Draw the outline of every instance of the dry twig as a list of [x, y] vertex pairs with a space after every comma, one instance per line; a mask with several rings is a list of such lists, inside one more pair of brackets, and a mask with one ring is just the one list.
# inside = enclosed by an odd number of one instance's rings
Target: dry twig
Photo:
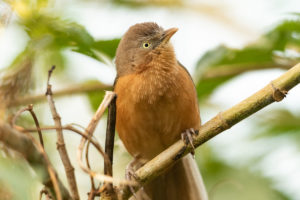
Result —
[[[111, 90], [112, 86], [111, 85], [107, 85], [100, 83], [91, 83], [87, 84], [85, 83], [83, 84], [77, 84], [70, 86], [66, 88], [53, 91], [53, 96], [57, 98], [58, 97], [62, 97], [62, 96], [78, 94], [96, 91]], [[29, 104], [32, 103], [38, 103], [46, 100], [45, 95], [43, 94], [39, 94], [35, 95], [32, 95], [20, 97], [19, 98], [9, 102], [7, 106], [10, 107], [16, 106]]]
[[47, 98], [55, 124], [56, 128], [57, 136], [57, 149], [61, 158], [62, 162], [64, 166], [68, 182], [71, 192], [72, 197], [74, 200], [78, 200], [80, 199], [77, 186], [74, 170], [74, 168], [72, 165], [70, 160], [65, 146], [64, 139], [62, 131], [61, 119], [57, 112], [52, 95], [52, 87], [49, 82], [53, 71], [55, 68], [55, 66], [52, 66], [52, 67], [48, 72], [47, 90], [46, 93]]
[[38, 120], [34, 111], [33, 110], [33, 104], [30, 104], [26, 107], [21, 109], [16, 113], [12, 119], [11, 124], [14, 128], [15, 126], [16, 119], [24, 112], [27, 111], [29, 111], [33, 118], [36, 126], [39, 137], [40, 142], [43, 148], [44, 148], [44, 144], [42, 134]]
[[[68, 130], [78, 134], [87, 139], [90, 143], [94, 145], [94, 146], [102, 156], [105, 154], [101, 146], [98, 142], [94, 137], [88, 137], [87, 134], [86, 134], [79, 130], [75, 128], [71, 125], [64, 125], [66, 126], [62, 126], [61, 129], [66, 130]], [[24, 128], [19, 126], [15, 126], [16, 129], [21, 132], [34, 132], [38, 130], [35, 128]], [[40, 130], [55, 130], [59, 127], [53, 126], [50, 126], [46, 127], [40, 127]]]
[[[110, 162], [104, 162], [104, 174], [109, 176], [113, 176], [112, 164], [113, 162], [113, 156], [114, 142], [115, 134], [116, 114], [116, 100], [117, 96], [115, 95], [108, 107], [108, 114], [107, 123], [106, 134], [105, 149], [105, 153], [106, 153], [108, 157]], [[104, 192], [103, 190], [101, 199], [117, 199], [117, 195], [111, 183], [104, 183]], [[102, 196], [107, 196], [106, 198]]]
[[104, 163], [104, 174], [112, 176], [113, 174], [112, 169], [113, 155], [114, 143], [115, 133], [116, 115], [116, 95], [115, 95], [108, 107], [108, 113], [107, 124], [106, 135], [105, 148], [105, 152], [108, 156], [110, 161], [109, 163]]
[[[97, 190], [95, 186], [95, 184], [94, 177], [90, 175], [89, 174], [91, 183], [91, 189], [89, 193], [88, 194], [88, 200], [94, 200], [95, 195], [97, 194]], [[89, 153], [90, 139], [87, 144], [85, 157], [86, 159], [86, 164], [88, 169], [92, 169], [91, 168], [89, 161]]]
[[[97, 173], [84, 166], [83, 162], [82, 161], [82, 156], [83, 150], [87, 140], [86, 138], [82, 138], [79, 146], [77, 150], [77, 157], [79, 164], [83, 171], [87, 173], [91, 176], [105, 182], [111, 182], [109, 183], [115, 182], [118, 184], [131, 184], [131, 183], [125, 180], [121, 180], [115, 179], [110, 176], [109, 176], [102, 174]], [[86, 132], [88, 136], [88, 138], [92, 136], [95, 129], [104, 112], [108, 106], [115, 95], [115, 94], [116, 93], [107, 91], [103, 100], [98, 109], [94, 115], [91, 121], [86, 129]], [[110, 163], [108, 156], [104, 153], [103, 156], [105, 164], [106, 163]]]
[[206, 71], [201, 75], [201, 79], [204, 80], [215, 78], [226, 77], [234, 76], [245, 72], [257, 70], [270, 69], [278, 68], [279, 69], [287, 70], [294, 66], [297, 63], [293, 62], [286, 64], [282, 64], [274, 62], [265, 62], [267, 63], [262, 63], [258, 65], [254, 63], [253, 65], [252, 63], [246, 64], [234, 64], [219, 66], [215, 68], [211, 68]]
[[[77, 150], [77, 158], [80, 166], [83, 171], [90, 175], [90, 176], [103, 182], [111, 183], [115, 183], [117, 185], [136, 185], [136, 182], [119, 179], [99, 173], [93, 171], [87, 167], [83, 165], [82, 158], [83, 150], [87, 140], [91, 137], [92, 137], [95, 129], [104, 112], [112, 100], [114, 97], [115, 99], [115, 93], [113, 92], [106, 91], [106, 93], [103, 100], [97, 110], [85, 131], [87, 133], [88, 137], [88, 138], [83, 137]], [[104, 161], [107, 165], [111, 165], [110, 161], [106, 153], [103, 154]], [[100, 188], [101, 191], [104, 188]], [[108, 184], [104, 184], [105, 186]]]

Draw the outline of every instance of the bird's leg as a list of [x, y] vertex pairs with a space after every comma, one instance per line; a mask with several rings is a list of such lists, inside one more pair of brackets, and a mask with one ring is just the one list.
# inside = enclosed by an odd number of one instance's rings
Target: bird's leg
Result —
[[[137, 178], [135, 172], [138, 169], [144, 165], [146, 161], [140, 158], [139, 154], [138, 156], [135, 156], [133, 160], [126, 166], [125, 173], [125, 179], [129, 181], [136, 180]], [[133, 197], [137, 200], [151, 200], [151, 198], [145, 192], [143, 187], [141, 187], [139, 191], [136, 194], [134, 187], [131, 185], [128, 186], [133, 195]]]
[[[130, 181], [134, 179], [136, 179], [135, 172], [136, 167], [138, 163], [138, 159], [136, 157], [126, 166], [125, 173], [125, 179], [129, 181]], [[128, 186], [130, 190], [135, 198], [136, 199], [137, 199], [134, 188], [130, 185]]]
[[133, 175], [134, 177], [134, 164], [136, 163], [136, 159], [134, 158], [133, 160], [129, 162], [130, 163], [126, 166], [125, 173], [125, 178], [128, 180], [130, 180]]
[[195, 153], [195, 148], [193, 144], [194, 138], [194, 137], [198, 135], [199, 131], [197, 130], [193, 130], [195, 129], [191, 128], [186, 130], [182, 133], [181, 134], [181, 138], [185, 144], [186, 146], [190, 144], [192, 148], [191, 154], [193, 155], [193, 158]]
[[[137, 178], [135, 172], [138, 169], [143, 166], [146, 162], [146, 160], [142, 159], [140, 155], [135, 155], [132, 161], [126, 166], [125, 173], [125, 179], [130, 181], [134, 180], [134, 182]], [[145, 200], [151, 200], [144, 191], [144, 190], [143, 186], [138, 193], [136, 193], [134, 187], [131, 185], [128, 186], [133, 195], [136, 200], [138, 199]]]

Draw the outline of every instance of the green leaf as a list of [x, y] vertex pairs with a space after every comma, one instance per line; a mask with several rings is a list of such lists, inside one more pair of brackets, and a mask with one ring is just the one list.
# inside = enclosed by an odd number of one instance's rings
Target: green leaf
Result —
[[[300, 61], [300, 56], [293, 57], [286, 53], [285, 52], [289, 50], [300, 52], [300, 18], [298, 17], [297, 19], [284, 21], [278, 25], [273, 29], [265, 34], [256, 41], [246, 46], [242, 49], [235, 49], [223, 46], [220, 46], [206, 53], [198, 62], [196, 68], [196, 86], [198, 90], [199, 96], [211, 94], [215, 89], [226, 81], [244, 72], [254, 70], [276, 68], [280, 68], [287, 69]], [[285, 56], [279, 56], [278, 52], [284, 52], [280, 54]], [[203, 87], [205, 91], [202, 92]], [[204, 88], [208, 85], [208, 88]]]
[[211, 78], [206, 80], [202, 80], [198, 81], [197, 85], [196, 86], [197, 94], [199, 99], [203, 99], [202, 98], [207, 96], [214, 90], [219, 86], [232, 78], [232, 76], [228, 76], [230, 77], [221, 77]]
[[19, 160], [15, 160], [7, 158], [2, 157], [0, 153], [0, 183], [5, 185], [3, 186], [8, 187], [8, 191], [12, 197], [11, 199], [14, 200], [24, 199], [25, 200], [36, 199], [32, 197], [35, 196], [33, 192], [36, 192], [37, 180], [33, 179], [32, 174], [27, 165], [25, 162]]
[[209, 199], [220, 200], [231, 200], [235, 199], [242, 200], [271, 200], [288, 200], [289, 198], [281, 192], [277, 190], [272, 188], [272, 184], [271, 180], [263, 176], [259, 173], [253, 173], [250, 167], [254, 166], [249, 163], [249, 167], [236, 167], [234, 163], [225, 163], [225, 161], [217, 157], [217, 156], [208, 145], [204, 145], [196, 150], [196, 160], [201, 170], [201, 173], [205, 182], [206, 188], [208, 192]]
[[[105, 95], [105, 91], [103, 90], [104, 91], [87, 92], [88, 100], [89, 98], [90, 105], [93, 111], [96, 111], [97, 110]], [[91, 84], [100, 83], [99, 81], [95, 80], [88, 80], [90, 81], [86, 81], [85, 84]]]
[[115, 57], [116, 51], [117, 48], [120, 41], [120, 38], [116, 38], [118, 39], [104, 40], [99, 40], [94, 43], [93, 48], [105, 54], [112, 59], [113, 58]]
[[93, 37], [88, 33], [84, 27], [76, 23], [67, 20], [63, 20], [57, 17], [53, 17], [48, 15], [41, 15], [37, 14], [28, 20], [24, 21], [24, 26], [26, 26], [26, 30], [31, 39], [36, 41], [43, 42], [46, 44], [51, 44], [51, 42], [58, 46], [62, 47], [71, 46], [75, 47], [79, 49], [87, 49], [91, 47], [94, 41]]
[[116, 49], [121, 39], [101, 40], [95, 41], [94, 39], [88, 32], [84, 27], [74, 22], [67, 20], [63, 20], [57, 17], [53, 17], [48, 15], [42, 15], [36, 14], [31, 18], [21, 22], [26, 28], [26, 30], [31, 39], [31, 42], [34, 48], [46, 48], [57, 49], [58, 52], [63, 48], [70, 48], [74, 51], [84, 54], [100, 61], [102, 61], [102, 59], [98, 57], [95, 51], [99, 51], [107, 56], [112, 60], [115, 55]]
[[95, 111], [97, 110], [104, 97], [105, 93], [104, 91], [99, 91], [95, 92], [89, 92], [87, 93], [90, 103], [92, 110]]
[[[255, 121], [258, 127], [261, 127], [261, 130], [257, 131], [259, 132], [253, 136], [254, 139], [262, 137], [269, 137], [284, 136], [294, 138], [293, 140], [295, 141], [299, 141], [300, 139], [300, 116], [294, 114], [287, 110], [272, 110], [272, 111], [265, 113], [261, 116], [258, 118], [260, 119]], [[300, 145], [300, 141], [298, 144]]]
[[93, 58], [105, 64], [107, 64], [107, 58], [109, 61], [108, 63], [111, 63], [116, 54], [116, 50], [120, 41], [120, 39], [112, 39], [110, 40], [99, 40], [93, 43], [93, 45], [89, 48], [91, 49], [74, 49], [72, 50], [83, 54], [84, 54]]

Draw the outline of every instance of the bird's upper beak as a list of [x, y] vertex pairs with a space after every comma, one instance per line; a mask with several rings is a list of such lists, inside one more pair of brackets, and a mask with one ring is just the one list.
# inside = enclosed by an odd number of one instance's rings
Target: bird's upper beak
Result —
[[164, 31], [162, 36], [161, 43], [168, 43], [168, 42], [173, 35], [178, 31], [178, 28], [171, 28], [169, 29], [165, 31]]

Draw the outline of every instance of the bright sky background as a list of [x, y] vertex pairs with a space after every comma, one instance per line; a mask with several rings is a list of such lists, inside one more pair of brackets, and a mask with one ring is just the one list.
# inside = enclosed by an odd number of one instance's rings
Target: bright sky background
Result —
[[[65, 17], [76, 21], [83, 25], [97, 39], [109, 39], [122, 36], [129, 26], [139, 22], [153, 21], [165, 28], [177, 27], [179, 30], [172, 39], [178, 59], [192, 72], [198, 59], [208, 50], [218, 45], [223, 44], [233, 47], [239, 48], [255, 39], [264, 32], [271, 28], [282, 19], [286, 18], [291, 12], [300, 12], [300, 0], [248, 0], [198, 1], [216, 7], [218, 15], [212, 15], [199, 11], [191, 11], [191, 9], [180, 10], [175, 8], [167, 10], [163, 8], [152, 7], [140, 9], [133, 9], [120, 7], [106, 3], [95, 3], [95, 1], [85, 1], [65, 0], [57, 2], [57, 7]], [[300, 199], [300, 162], [298, 150], [292, 141], [280, 141], [284, 146], [278, 146], [277, 150], [269, 155], [263, 162], [253, 166], [253, 170], [260, 170], [277, 181], [275, 186], [294, 196], [295, 200]], [[236, 160], [236, 165], [243, 165], [244, 161], [262, 152], [268, 152], [274, 145], [274, 141], [262, 142], [252, 142], [246, 141], [247, 137], [252, 134], [251, 125], [243, 121], [230, 131], [222, 134], [211, 141], [216, 152], [221, 152], [222, 158], [226, 160]], [[219, 105], [218, 110], [201, 111], [204, 122], [221, 111], [232, 106], [259, 89], [281, 74], [281, 70], [273, 70], [260, 73], [248, 73], [235, 79], [218, 90], [211, 98], [211, 102]], [[115, 70], [91, 59], [73, 52], [65, 51], [70, 68], [69, 72], [78, 80], [99, 79], [107, 83], [112, 83], [115, 75]], [[0, 32], [0, 68], [8, 66], [18, 53], [22, 51], [26, 44], [26, 34], [15, 25], [13, 24]], [[81, 125], [87, 123], [91, 113], [84, 107], [78, 107], [78, 103], [87, 100], [81, 97], [76, 97], [71, 104], [65, 100], [58, 100], [56, 105], [61, 105], [62, 119], [70, 118], [65, 113], [72, 113], [75, 105], [80, 112], [80, 116], [72, 116], [72, 123], [76, 119]], [[293, 110], [299, 110], [300, 88], [293, 89], [284, 101], [271, 107], [287, 107]], [[0, 7], [0, 15], [4, 9]]]

